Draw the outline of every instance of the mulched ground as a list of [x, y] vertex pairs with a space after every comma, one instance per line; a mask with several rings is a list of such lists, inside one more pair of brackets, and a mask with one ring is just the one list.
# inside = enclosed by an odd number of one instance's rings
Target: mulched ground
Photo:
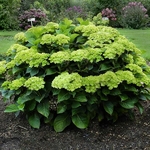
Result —
[[31, 128], [27, 122], [24, 117], [20, 117], [16, 118], [13, 114], [8, 114], [3, 112], [5, 107], [5, 105], [1, 99], [0, 101], [0, 150], [150, 150], [150, 102], [145, 102], [143, 103], [145, 110], [143, 115], [139, 115], [139, 114], [135, 109], [136, 116], [135, 120], [132, 121], [125, 117], [119, 119], [116, 123], [112, 124], [107, 122], [98, 123], [97, 121], [93, 121], [88, 129], [82, 130], [72, 127], [67, 128], [64, 132], [60, 133], [56, 133], [50, 126], [46, 125], [42, 125], [39, 130]]

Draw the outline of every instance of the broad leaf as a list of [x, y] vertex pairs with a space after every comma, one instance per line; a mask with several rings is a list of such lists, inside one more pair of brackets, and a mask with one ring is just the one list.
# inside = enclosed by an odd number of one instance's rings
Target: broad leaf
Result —
[[38, 104], [37, 109], [38, 112], [47, 118], [49, 115], [50, 111], [49, 107], [49, 103], [48, 102], [45, 102]]
[[20, 72], [24, 69], [16, 66], [14, 68], [13, 66], [12, 73], [15, 74]]
[[66, 111], [67, 107], [67, 105], [62, 103], [59, 103], [57, 106], [57, 112], [58, 114], [63, 113]]
[[81, 106], [80, 102], [73, 102], [72, 104], [72, 108], [77, 108]]
[[57, 115], [57, 116], [54, 121], [54, 130], [57, 132], [62, 132], [66, 127], [70, 125], [71, 121], [69, 114], [66, 113], [64, 114]]
[[123, 108], [130, 109], [134, 108], [135, 104], [135, 102], [131, 100], [125, 100], [127, 101], [120, 102], [120, 104]]
[[87, 102], [87, 99], [85, 93], [77, 93], [79, 94], [75, 96], [75, 101], [82, 102]]
[[86, 114], [77, 114], [73, 116], [72, 117], [72, 121], [74, 124], [75, 125], [79, 128], [82, 129], [88, 128], [87, 127], [89, 123], [89, 120]]
[[39, 70], [38, 68], [32, 68], [28, 67], [26, 73], [30, 73], [31, 76], [36, 76], [34, 75], [38, 74]]
[[112, 103], [108, 101], [107, 102], [103, 102], [103, 106], [106, 112], [111, 115], [113, 114], [114, 107], [113, 103]]
[[19, 109], [17, 105], [16, 104], [12, 104], [8, 106], [7, 106], [4, 112], [10, 113], [11, 112], [15, 112], [19, 111]]
[[128, 99], [129, 98], [127, 94], [122, 94], [118, 96], [121, 98], [121, 101], [124, 101]]
[[137, 107], [141, 114], [142, 114], [144, 110], [143, 106], [139, 103], [136, 103], [135, 106]]
[[69, 92], [62, 90], [61, 90], [58, 95], [58, 103], [59, 103], [63, 101], [68, 100], [71, 96], [69, 93]]
[[35, 128], [39, 129], [40, 125], [40, 118], [36, 113], [31, 115], [30, 115], [28, 119], [30, 125], [34, 128]]
[[56, 73], [56, 70], [51, 68], [48, 68], [45, 70], [47, 76], [48, 75], [52, 75]]

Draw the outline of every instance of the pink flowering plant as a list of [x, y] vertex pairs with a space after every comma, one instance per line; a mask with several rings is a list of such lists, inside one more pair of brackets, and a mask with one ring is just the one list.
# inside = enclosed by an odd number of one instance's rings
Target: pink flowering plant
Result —
[[120, 24], [125, 28], [131, 28], [138, 29], [144, 27], [146, 27], [149, 21], [149, 17], [147, 13], [147, 9], [145, 8], [141, 2], [129, 2], [127, 6], [126, 4], [126, 6], [122, 8], [122, 14], [120, 20]]
[[105, 9], [103, 9], [101, 13], [102, 15], [102, 17], [106, 17], [110, 20], [114, 21], [117, 20], [116, 15], [114, 10], [110, 8], [111, 9], [107, 8]]
[[33, 26], [40, 25], [45, 23], [49, 20], [48, 19], [45, 12], [44, 12], [40, 9], [31, 9], [27, 11], [26, 11], [22, 14], [19, 16], [19, 20], [20, 24], [19, 23], [20, 28], [27, 30], [27, 29], [31, 28], [31, 22], [28, 21], [28, 19], [33, 18], [35, 18], [35, 21], [33, 21]]

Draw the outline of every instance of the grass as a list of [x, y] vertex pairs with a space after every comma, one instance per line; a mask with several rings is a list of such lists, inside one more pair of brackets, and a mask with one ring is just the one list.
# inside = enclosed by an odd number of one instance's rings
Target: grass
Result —
[[13, 38], [15, 34], [16, 34], [21, 31], [0, 31], [0, 53], [5, 53], [11, 45], [15, 43], [14, 38]]
[[149, 60], [150, 60], [150, 29], [141, 30], [125, 29], [118, 29], [119, 32], [123, 35], [130, 41], [134, 43], [139, 49], [143, 51], [143, 57]]

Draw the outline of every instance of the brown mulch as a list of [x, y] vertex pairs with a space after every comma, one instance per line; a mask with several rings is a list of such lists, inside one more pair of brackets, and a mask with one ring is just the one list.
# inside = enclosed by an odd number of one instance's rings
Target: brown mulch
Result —
[[42, 125], [40, 129], [34, 129], [30, 127], [25, 117], [21, 116], [16, 118], [13, 114], [4, 113], [5, 105], [1, 99], [0, 102], [0, 150], [150, 150], [150, 102], [143, 102], [145, 110], [142, 116], [135, 110], [136, 115], [135, 120], [130, 120], [125, 117], [120, 118], [117, 122], [113, 124], [108, 122], [99, 123], [96, 121], [92, 121], [88, 129], [82, 130], [72, 127], [67, 128], [64, 132], [60, 133], [56, 133], [53, 128], [48, 125]]

